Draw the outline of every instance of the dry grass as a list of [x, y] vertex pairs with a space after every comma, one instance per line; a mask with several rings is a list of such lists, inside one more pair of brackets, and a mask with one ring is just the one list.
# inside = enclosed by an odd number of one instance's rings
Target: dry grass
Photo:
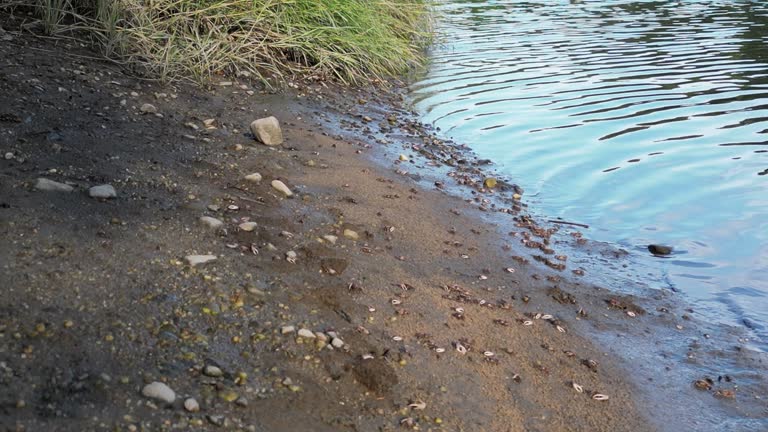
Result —
[[71, 32], [91, 39], [103, 48], [105, 54], [133, 68], [138, 68], [166, 81], [185, 79], [204, 82], [217, 73], [247, 73], [265, 80], [274, 76], [280, 81], [292, 75], [312, 74], [349, 83], [361, 83], [405, 73], [423, 60], [423, 48], [430, 36], [428, 0], [20, 0], [34, 3], [20, 3], [15, 0], [0, 0], [0, 7], [33, 7], [47, 34]]

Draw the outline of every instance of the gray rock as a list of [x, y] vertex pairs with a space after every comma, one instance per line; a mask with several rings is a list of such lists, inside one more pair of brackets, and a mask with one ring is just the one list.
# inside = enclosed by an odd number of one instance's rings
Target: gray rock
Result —
[[652, 253], [656, 255], [668, 255], [672, 253], [673, 249], [673, 248], [669, 246], [654, 244], [652, 244], [648, 246], [648, 250]]
[[293, 194], [292, 192], [282, 181], [278, 180], [274, 180], [271, 182], [271, 186], [275, 189], [280, 192], [287, 197], [291, 197]]
[[174, 402], [176, 397], [175, 392], [169, 387], [165, 383], [155, 381], [143, 387], [142, 391], [142, 395], [149, 398], [154, 399], [158, 401], [170, 404]]
[[212, 229], [216, 230], [221, 228], [224, 226], [224, 222], [216, 218], [215, 218], [208, 216], [202, 216], [200, 219], [201, 223], [202, 223]]
[[239, 228], [243, 231], [250, 232], [254, 231], [257, 226], [257, 222], [244, 222], [239, 225]]
[[74, 188], [69, 185], [44, 178], [37, 178], [35, 185], [35, 189], [42, 191], [51, 192], [72, 192]]
[[357, 232], [350, 229], [345, 229], [343, 232], [344, 237], [345, 237], [351, 240], [357, 240], [359, 239], [359, 235]]
[[200, 406], [198, 402], [193, 398], [189, 398], [184, 401], [184, 408], [189, 412], [197, 412], [200, 410]]
[[223, 376], [223, 372], [219, 367], [212, 365], [208, 365], [204, 368], [203, 372], [206, 376], [213, 377], [219, 377]]
[[335, 244], [337, 242], [338, 238], [337, 236], [333, 235], [323, 235], [323, 239], [331, 243], [331, 244]]
[[148, 103], [144, 103], [140, 108], [140, 112], [148, 114], [153, 114], [158, 112], [157, 108], [153, 105]]
[[278, 119], [272, 116], [266, 118], [258, 119], [252, 122], [250, 126], [251, 131], [257, 140], [268, 146], [275, 146], [280, 145], [283, 141], [283, 136]]
[[89, 190], [89, 194], [92, 198], [103, 199], [108, 199], [118, 197], [116, 191], [113, 186], [106, 184], [107, 185], [102, 185], [91, 187]]
[[287, 334], [292, 333], [295, 331], [295, 327], [293, 326], [283, 326], [281, 329], [281, 334]]
[[206, 263], [217, 259], [216, 255], [190, 255], [185, 257], [190, 266], [194, 266]]
[[220, 415], [207, 415], [206, 417], [209, 422], [214, 425], [219, 427], [224, 426], [226, 422], [226, 418], [224, 416]]

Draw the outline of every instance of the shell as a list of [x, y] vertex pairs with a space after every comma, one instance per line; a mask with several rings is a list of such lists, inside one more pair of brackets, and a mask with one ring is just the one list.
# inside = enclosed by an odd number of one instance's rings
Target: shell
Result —
[[402, 341], [403, 339], [403, 338], [399, 336], [395, 336], [391, 339], [394, 341]]
[[485, 351], [483, 354], [484, 356], [489, 357], [493, 357], [495, 354], [493, 352], [489, 351]]
[[584, 391], [583, 387], [575, 382], [572, 382], [572, 386], [576, 392], [581, 393], [585, 392]]
[[402, 301], [398, 299], [392, 299], [391, 302], [392, 305], [398, 305], [402, 303]]
[[597, 393], [592, 396], [593, 401], [594, 400], [599, 401], [605, 401], [609, 399], [609, 396], [603, 394]]
[[440, 353], [441, 353], [445, 352], [445, 348], [443, 348], [437, 347], [439, 348], [435, 348], [435, 352]]
[[525, 326], [529, 326], [533, 325], [533, 322], [530, 320], [526, 320], [521, 323]]
[[465, 354], [467, 353], [467, 349], [460, 343], [456, 343], [456, 350], [461, 354]]

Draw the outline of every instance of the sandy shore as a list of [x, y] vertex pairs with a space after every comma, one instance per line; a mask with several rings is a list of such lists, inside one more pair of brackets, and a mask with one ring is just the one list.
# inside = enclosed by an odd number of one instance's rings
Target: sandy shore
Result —
[[[398, 108], [396, 99], [329, 88], [321, 83], [299, 82], [293, 94], [269, 95], [247, 82], [221, 78], [210, 90], [164, 87], [130, 78], [83, 48], [15, 34], [0, 46], [0, 148], [5, 157], [0, 162], [0, 287], [0, 430], [118, 430], [379, 431], [395, 430], [498, 431], [640, 431], [665, 429], [649, 401], [654, 392], [645, 375], [679, 371], [647, 357], [637, 370], [606, 342], [617, 335], [661, 335], [686, 341], [678, 352], [651, 342], [675, 363], [686, 361], [694, 341], [713, 355], [740, 359], [726, 380], [715, 373], [681, 377], [670, 389], [720, 415], [763, 421], [765, 380], [754, 366], [764, 360], [700, 343], [694, 316], [684, 322], [678, 305], [663, 294], [643, 301], [580, 281], [585, 269], [557, 251], [568, 246], [599, 250], [574, 229], [556, 224], [541, 226], [526, 214], [524, 191], [504, 181], [491, 190], [483, 187], [485, 162], [472, 160], [461, 147], [439, 142]], [[271, 114], [281, 120], [286, 141], [277, 148], [258, 144], [248, 132], [248, 123]], [[163, 382], [176, 394], [172, 403], [141, 395], [146, 383]], [[45, 192], [34, 189], [41, 177], [73, 186], [73, 192]], [[103, 184], [113, 185], [118, 197], [101, 201], [88, 196], [88, 188]], [[214, 255], [215, 261], [190, 267], [185, 256]], [[282, 180], [295, 194], [289, 199], [271, 186], [272, 180]], [[712, 376], [711, 388], [699, 391], [691, 382]], [[214, 229], [199, 220], [206, 215], [224, 223]], [[255, 172], [262, 176], [261, 183], [244, 179]], [[152, 104], [158, 113], [141, 112], [144, 104]]]

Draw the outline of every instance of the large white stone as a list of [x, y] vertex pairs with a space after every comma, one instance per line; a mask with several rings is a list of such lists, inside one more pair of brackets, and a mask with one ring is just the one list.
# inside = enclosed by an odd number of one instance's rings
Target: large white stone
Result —
[[217, 259], [216, 255], [190, 255], [185, 257], [190, 266], [194, 266], [206, 263]]
[[271, 115], [270, 117], [258, 119], [252, 122], [250, 126], [251, 131], [257, 140], [268, 146], [277, 146], [283, 142], [283, 136], [278, 119]]

